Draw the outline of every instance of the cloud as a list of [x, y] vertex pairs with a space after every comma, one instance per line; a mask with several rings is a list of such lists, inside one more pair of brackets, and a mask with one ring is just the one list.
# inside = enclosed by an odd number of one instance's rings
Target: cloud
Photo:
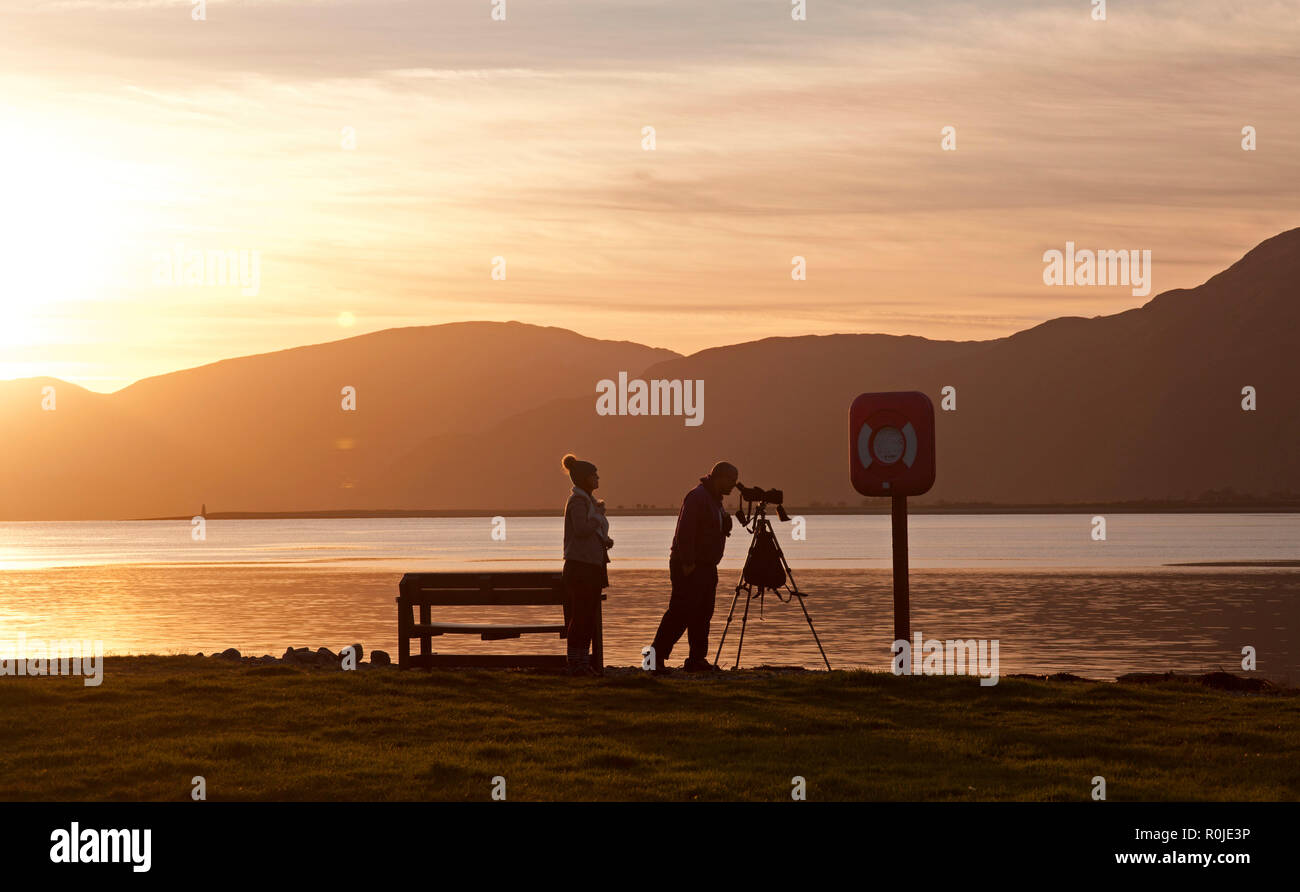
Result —
[[[690, 350], [735, 338], [720, 323], [744, 314], [746, 331], [882, 330], [945, 337], [997, 336], [1056, 315], [1113, 312], [1137, 301], [1114, 290], [1046, 292], [1041, 283], [1041, 251], [1066, 241], [1154, 251], [1157, 289], [1195, 285], [1268, 235], [1293, 226], [1300, 192], [1300, 90], [1293, 75], [1298, 3], [1110, 3], [1107, 23], [1090, 21], [1088, 3], [811, 2], [807, 23], [791, 22], [786, 2], [509, 0], [506, 23], [491, 22], [488, 2], [209, 2], [207, 22], [192, 22], [189, 2], [0, 4], [8, 51], [0, 61], [0, 97], [17, 131], [57, 141], [105, 169], [124, 170], [114, 250], [136, 258], [171, 242], [257, 249], [266, 257], [262, 298], [216, 305], [199, 294], [161, 295], [135, 279], [108, 283], [86, 319], [140, 313], [116, 327], [106, 357], [163, 337], [198, 351], [164, 366], [324, 338], [338, 312], [410, 324], [470, 318], [518, 318]], [[807, 256], [810, 280], [791, 288], [790, 257]], [[509, 281], [492, 282], [487, 265], [497, 254], [509, 258]], [[1240, 150], [1242, 125], [1258, 127], [1259, 151]], [[939, 129], [956, 127], [958, 151], [940, 152]], [[641, 129], [656, 127], [657, 150], [641, 151]], [[354, 128], [356, 150], [340, 147], [342, 128]]]

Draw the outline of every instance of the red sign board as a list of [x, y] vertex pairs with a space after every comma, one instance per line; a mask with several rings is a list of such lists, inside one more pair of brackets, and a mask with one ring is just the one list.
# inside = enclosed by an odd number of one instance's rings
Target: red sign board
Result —
[[923, 392], [904, 392], [864, 393], [854, 400], [849, 412], [849, 449], [851, 481], [857, 492], [869, 496], [906, 496], [923, 494], [931, 488], [936, 477], [934, 409], [930, 400]]

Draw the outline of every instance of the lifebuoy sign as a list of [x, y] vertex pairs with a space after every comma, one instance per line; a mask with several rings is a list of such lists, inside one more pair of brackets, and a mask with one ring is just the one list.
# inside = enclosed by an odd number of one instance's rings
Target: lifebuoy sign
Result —
[[932, 402], [923, 392], [907, 392], [861, 393], [852, 403], [849, 415], [849, 445], [851, 481], [857, 492], [867, 496], [906, 496], [926, 493], [932, 486], [936, 477], [934, 412]]

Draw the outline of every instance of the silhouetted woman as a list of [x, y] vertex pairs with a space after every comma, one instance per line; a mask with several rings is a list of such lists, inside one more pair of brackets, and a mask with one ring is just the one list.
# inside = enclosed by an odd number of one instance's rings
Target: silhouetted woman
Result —
[[608, 586], [608, 549], [614, 545], [608, 534], [609, 529], [604, 502], [595, 499], [594, 492], [600, 484], [597, 469], [593, 464], [578, 459], [572, 454], [568, 454], [561, 460], [573, 484], [572, 491], [565, 508], [563, 546], [565, 560], [563, 573], [568, 600], [567, 667], [569, 673], [577, 675], [603, 675], [603, 666], [592, 666], [590, 650], [600, 606], [602, 589]]

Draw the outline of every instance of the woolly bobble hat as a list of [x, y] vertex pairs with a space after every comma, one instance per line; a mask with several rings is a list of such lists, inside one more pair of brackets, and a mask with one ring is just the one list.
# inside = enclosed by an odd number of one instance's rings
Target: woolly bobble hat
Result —
[[563, 467], [567, 470], [574, 485], [580, 485], [580, 481], [584, 480], [597, 470], [595, 465], [589, 462], [580, 460], [573, 453], [565, 455], [562, 460]]

